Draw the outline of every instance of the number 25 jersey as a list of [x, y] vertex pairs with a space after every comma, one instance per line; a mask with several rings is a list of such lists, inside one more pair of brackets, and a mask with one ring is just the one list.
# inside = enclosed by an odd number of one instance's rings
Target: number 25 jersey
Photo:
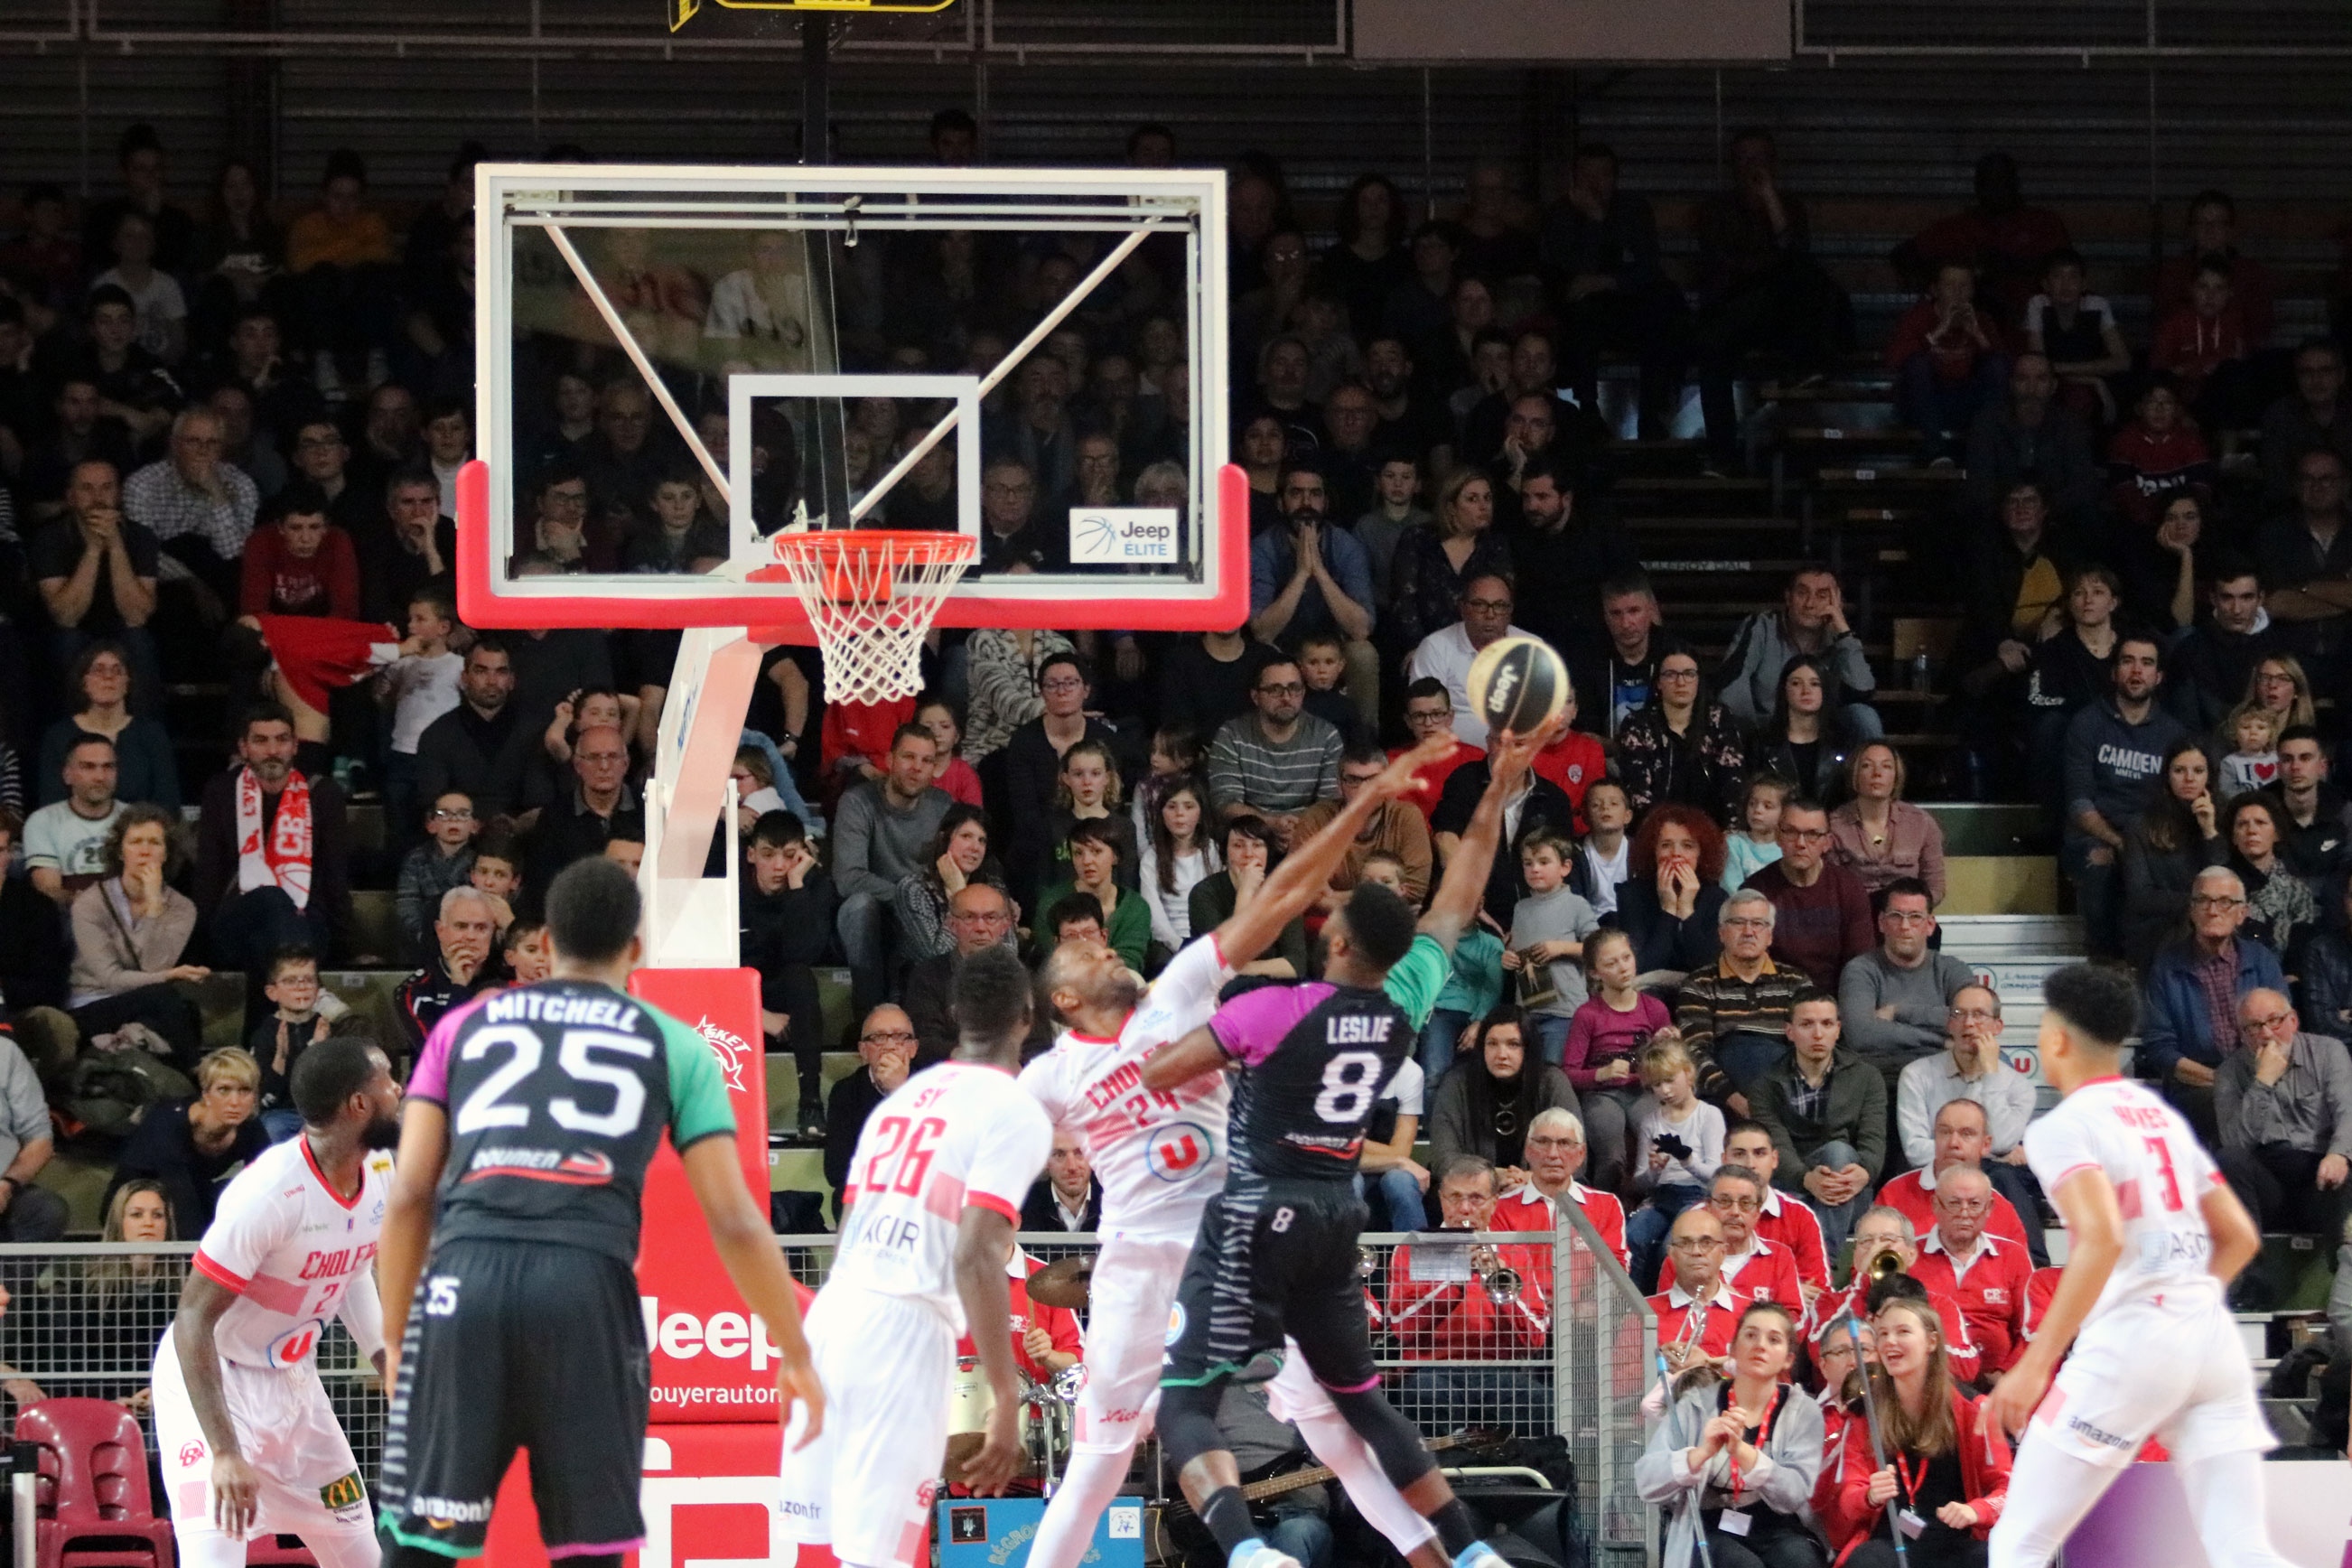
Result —
[[680, 1152], [709, 1136], [733, 1136], [733, 1115], [712, 1049], [696, 1030], [646, 1004], [601, 984], [557, 980], [497, 993], [446, 1016], [430, 1034], [410, 1079], [407, 1095], [442, 1106], [449, 1118], [449, 1149], [438, 1195], [436, 1244], [462, 1239], [538, 1241], [583, 1247], [634, 1266], [638, 1249], [644, 1176], [666, 1130]]
[[1021, 1204], [1052, 1152], [1053, 1127], [1045, 1112], [1006, 1070], [976, 1062], [952, 1060], [919, 1072], [884, 1100], [867, 1117], [840, 1194], [845, 1212], [828, 1288], [845, 1286], [929, 1303], [960, 1336], [966, 1328], [953, 1278], [953, 1242], [966, 1206], [990, 1208], [1017, 1224]]
[[2029, 1127], [2024, 1142], [2031, 1168], [2045, 1192], [2054, 1194], [2068, 1177], [2087, 1167], [2103, 1170], [2114, 1186], [2124, 1226], [2124, 1252], [2085, 1321], [2092, 1322], [2123, 1304], [2163, 1295], [2202, 1293], [2218, 1303], [2221, 1286], [2210, 1272], [2211, 1244], [2200, 1201], [2224, 1180], [2186, 1121], [2171, 1106], [2140, 1084], [2110, 1078], [2086, 1083]]

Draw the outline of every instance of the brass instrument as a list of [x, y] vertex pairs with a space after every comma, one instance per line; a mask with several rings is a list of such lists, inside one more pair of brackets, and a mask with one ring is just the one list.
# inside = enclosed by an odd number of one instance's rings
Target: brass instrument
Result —
[[[1499, 1257], [1489, 1246], [1474, 1250], [1473, 1263], [1490, 1304], [1498, 1309], [1517, 1303], [1522, 1292], [1523, 1281], [1519, 1272], [1500, 1261]], [[1486, 1267], [1478, 1267], [1480, 1252], [1486, 1255]]]
[[1874, 1254], [1864, 1272], [1869, 1284], [1875, 1284], [1903, 1272], [1903, 1265], [1897, 1253], [1891, 1249], [1883, 1248]]

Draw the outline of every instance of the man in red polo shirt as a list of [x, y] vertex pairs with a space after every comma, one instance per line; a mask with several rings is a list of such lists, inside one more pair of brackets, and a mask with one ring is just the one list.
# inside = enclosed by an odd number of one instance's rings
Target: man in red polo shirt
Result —
[[1921, 1239], [1919, 1257], [1911, 1272], [1932, 1292], [1948, 1296], [1959, 1306], [1981, 1355], [1981, 1374], [1989, 1383], [2009, 1369], [2024, 1350], [2032, 1266], [2023, 1246], [1987, 1234], [1987, 1220], [1997, 1196], [1983, 1171], [1955, 1164], [1938, 1177], [1935, 1203], [1937, 1225]]
[[[1916, 1234], [1901, 1212], [1883, 1205], [1871, 1208], [1857, 1223], [1853, 1235], [1853, 1282], [1846, 1289], [1823, 1292], [1815, 1301], [1810, 1329], [1818, 1329], [1849, 1309], [1866, 1320], [1870, 1316], [1866, 1298], [1873, 1264], [1882, 1253], [1894, 1255], [1901, 1273], [1914, 1275], [1919, 1258]], [[1983, 1360], [1958, 1301], [1932, 1286], [1927, 1286], [1929, 1302], [1936, 1310], [1943, 1328], [1948, 1365], [1955, 1380], [1969, 1384], [1978, 1376]]]
[[[1947, 1102], [1937, 1112], [1933, 1125], [1934, 1152], [1930, 1169], [1906, 1173], [1891, 1179], [1880, 1190], [1877, 1202], [1904, 1213], [1916, 1234], [1925, 1235], [1937, 1223], [1934, 1204], [1937, 1180], [1944, 1171], [1958, 1166], [1981, 1171], [1991, 1143], [1984, 1106], [1974, 1100], [1959, 1099]], [[2021, 1249], [2027, 1244], [2022, 1218], [2007, 1198], [1996, 1192], [1985, 1228], [2004, 1241], [2014, 1241]]]
[[[1707, 1203], [1722, 1228], [1726, 1243], [1719, 1268], [1722, 1277], [1748, 1299], [1776, 1302], [1801, 1315], [1806, 1303], [1792, 1253], [1756, 1234], [1755, 1227], [1769, 1184], [1756, 1171], [1727, 1162], [1712, 1177]], [[1661, 1288], [1670, 1288], [1677, 1279], [1676, 1258], [1670, 1255], [1660, 1275]]]
[[1701, 1360], [1727, 1362], [1739, 1315], [1751, 1300], [1722, 1279], [1720, 1270], [1725, 1246], [1724, 1228], [1709, 1205], [1697, 1204], [1678, 1215], [1670, 1233], [1667, 1256], [1679, 1270], [1681, 1280], [1646, 1300], [1658, 1319], [1657, 1347], [1675, 1375]]
[[1806, 1309], [1832, 1280], [1819, 1218], [1809, 1205], [1772, 1186], [1780, 1157], [1769, 1130], [1750, 1119], [1738, 1119], [1727, 1125], [1724, 1163], [1751, 1169], [1766, 1182], [1764, 1203], [1754, 1222], [1755, 1235], [1787, 1249], [1792, 1255]]
[[1572, 1112], [1553, 1106], [1532, 1118], [1524, 1144], [1530, 1181], [1506, 1193], [1495, 1206], [1489, 1224], [1491, 1229], [1551, 1234], [1557, 1229], [1556, 1206], [1563, 1199], [1576, 1205], [1613, 1252], [1620, 1267], [1631, 1267], [1624, 1234], [1625, 1216], [1621, 1201], [1613, 1194], [1587, 1187], [1574, 1179], [1587, 1154], [1582, 1121]]
[[[1015, 1242], [1007, 1261], [1011, 1308], [1010, 1319], [1015, 1359], [1024, 1374], [1034, 1381], [1045, 1384], [1081, 1359], [1081, 1333], [1076, 1315], [1071, 1310], [1032, 1301], [1027, 1294], [1026, 1279], [1045, 1266], [1028, 1256]], [[958, 1357], [971, 1357], [977, 1353], [969, 1331], [958, 1342]]]

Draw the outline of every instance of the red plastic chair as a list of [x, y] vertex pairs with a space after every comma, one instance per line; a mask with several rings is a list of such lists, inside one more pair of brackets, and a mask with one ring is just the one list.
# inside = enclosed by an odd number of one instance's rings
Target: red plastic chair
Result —
[[136, 1419], [124, 1408], [101, 1399], [62, 1397], [45, 1400], [20, 1412], [15, 1426], [16, 1440], [38, 1445], [36, 1542], [38, 1568], [175, 1568], [173, 1526], [153, 1514], [144, 1441]]

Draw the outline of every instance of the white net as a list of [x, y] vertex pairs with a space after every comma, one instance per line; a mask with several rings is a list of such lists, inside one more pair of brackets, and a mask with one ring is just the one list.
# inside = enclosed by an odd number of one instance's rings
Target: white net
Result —
[[962, 575], [976, 555], [976, 540], [960, 533], [834, 530], [784, 533], [774, 540], [779, 569], [792, 584], [812, 623], [823, 658], [827, 700], [835, 703], [875, 704], [913, 697], [921, 690], [920, 647], [948, 589]]

